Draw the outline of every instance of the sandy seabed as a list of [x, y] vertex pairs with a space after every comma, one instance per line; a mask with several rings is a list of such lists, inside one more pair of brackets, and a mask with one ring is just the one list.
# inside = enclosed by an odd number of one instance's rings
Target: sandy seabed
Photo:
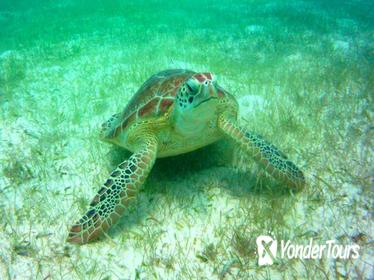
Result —
[[[0, 279], [372, 279], [373, 275], [373, 111], [373, 25], [361, 2], [339, 5], [299, 1], [285, 5], [280, 0], [262, 4], [238, 2], [210, 3], [198, 14], [194, 13], [193, 4], [185, 2], [180, 9], [159, 2], [151, 7], [141, 2], [129, 5], [114, 1], [103, 3], [87, 10], [76, 1], [55, 5], [47, 2], [41, 7], [6, 7], [0, 11], [0, 25], [4, 26], [0, 36]], [[240, 106], [240, 121], [243, 126], [264, 136], [282, 150], [305, 171], [308, 184], [301, 193], [289, 193], [260, 170], [231, 143], [225, 140], [197, 151], [176, 157], [158, 160], [144, 187], [119, 223], [100, 242], [77, 247], [65, 242], [69, 228], [86, 210], [90, 201], [115, 165], [128, 156], [127, 152], [98, 140], [98, 129], [101, 123], [124, 107], [133, 94], [150, 75], [167, 68], [184, 68], [215, 73], [221, 85], [237, 96]], [[359, 258], [338, 259], [326, 258], [307, 260], [278, 258], [272, 266], [257, 266], [256, 237], [267, 233], [278, 240], [290, 240], [295, 244], [308, 244], [311, 238], [319, 245], [331, 239], [342, 245], [360, 245]], [[221, 13], [228, 15], [220, 23], [214, 19]]]

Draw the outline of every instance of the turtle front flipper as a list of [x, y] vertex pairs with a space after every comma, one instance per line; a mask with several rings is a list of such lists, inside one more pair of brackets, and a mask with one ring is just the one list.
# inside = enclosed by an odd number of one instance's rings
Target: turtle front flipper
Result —
[[134, 198], [138, 191], [145, 181], [154, 164], [157, 153], [157, 139], [153, 136], [142, 136], [142, 142], [139, 146], [139, 150], [132, 155], [129, 159], [121, 163], [111, 174], [97, 194], [93, 199], [87, 212], [70, 230], [67, 241], [73, 243], [84, 244], [96, 239], [118, 221], [125, 209], [130, 199]]
[[280, 151], [273, 145], [268, 142], [260, 136], [253, 133], [249, 132], [244, 129], [239, 127], [236, 122], [224, 116], [220, 116], [219, 121], [219, 126], [224, 133], [230, 137], [237, 143], [239, 144], [242, 149], [250, 155], [271, 175], [276, 179], [288, 185], [292, 189], [298, 190], [302, 189], [305, 184], [305, 179], [302, 171]]

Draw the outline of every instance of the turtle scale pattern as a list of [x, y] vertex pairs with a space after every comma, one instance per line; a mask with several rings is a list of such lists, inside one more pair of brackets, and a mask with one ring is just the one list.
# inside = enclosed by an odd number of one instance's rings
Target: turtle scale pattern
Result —
[[[145, 82], [130, 101], [121, 114], [116, 114], [107, 122], [102, 125], [102, 130], [103, 138], [115, 138], [132, 123], [135, 122], [141, 118], [143, 119], [153, 117], [157, 117], [167, 112], [167, 111], [174, 103], [177, 90], [183, 81], [195, 72], [182, 69], [177, 69], [175, 70], [167, 70], [154, 75]], [[120, 120], [117, 125], [114, 125], [116, 119]]]

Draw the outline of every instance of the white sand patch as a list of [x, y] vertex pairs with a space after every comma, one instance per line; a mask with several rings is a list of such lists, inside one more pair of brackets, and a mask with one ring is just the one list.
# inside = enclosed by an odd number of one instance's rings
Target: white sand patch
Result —
[[251, 34], [260, 33], [264, 32], [264, 26], [258, 25], [249, 25], [247, 26], [246, 26], [244, 30], [245, 30], [246, 33], [250, 35]]
[[244, 116], [252, 116], [256, 114], [258, 112], [262, 112], [268, 103], [263, 96], [257, 95], [247, 95], [243, 96], [238, 99], [239, 105], [239, 109], [243, 117]]
[[333, 46], [335, 50], [340, 51], [344, 53], [348, 53], [350, 48], [350, 46], [349, 42], [341, 40], [334, 40], [333, 42]]

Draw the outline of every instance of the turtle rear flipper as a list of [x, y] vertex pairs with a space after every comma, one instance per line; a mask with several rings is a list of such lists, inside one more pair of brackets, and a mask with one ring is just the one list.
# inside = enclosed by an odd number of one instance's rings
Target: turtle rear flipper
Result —
[[250, 155], [271, 175], [276, 179], [283, 182], [293, 189], [298, 190], [302, 189], [305, 184], [305, 178], [302, 171], [280, 151], [273, 145], [268, 142], [260, 136], [253, 133], [249, 132], [244, 129], [239, 127], [236, 122], [222, 115], [219, 119], [219, 125], [222, 131], [240, 145], [240, 147]]
[[138, 191], [145, 181], [155, 162], [157, 151], [157, 141], [154, 136], [150, 136], [144, 135], [138, 152], [134, 153], [131, 157], [120, 164], [112, 173], [92, 201], [89, 209], [86, 213], [70, 230], [67, 241], [73, 243], [84, 244], [97, 239], [100, 235], [106, 231], [119, 220], [127, 206], [130, 199], [134, 198]]

